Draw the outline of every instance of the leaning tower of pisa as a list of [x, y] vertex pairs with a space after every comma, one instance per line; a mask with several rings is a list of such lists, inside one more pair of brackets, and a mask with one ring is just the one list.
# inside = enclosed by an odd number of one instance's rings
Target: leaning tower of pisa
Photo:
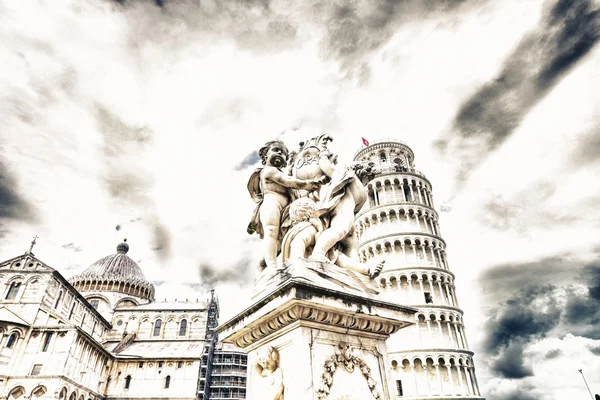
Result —
[[354, 227], [360, 243], [359, 252], [362, 262], [371, 263], [385, 260], [385, 267], [378, 279], [382, 298], [389, 301], [418, 308], [413, 325], [399, 331], [388, 340], [388, 350], [397, 397], [411, 399], [481, 399], [473, 362], [473, 352], [469, 351], [462, 316], [454, 285], [454, 275], [450, 270], [446, 253], [446, 246], [440, 232], [437, 213], [433, 204], [431, 184], [424, 174], [414, 169], [414, 154], [410, 147], [397, 139], [383, 139], [373, 143], [355, 153], [354, 160], [369, 162], [374, 172], [363, 179], [369, 195], [368, 201], [356, 218]]

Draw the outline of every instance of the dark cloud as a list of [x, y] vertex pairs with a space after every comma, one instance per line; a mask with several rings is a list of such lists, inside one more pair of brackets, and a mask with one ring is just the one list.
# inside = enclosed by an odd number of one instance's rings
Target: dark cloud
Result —
[[19, 192], [19, 188], [17, 182], [10, 174], [6, 166], [0, 160], [0, 218], [9, 218], [30, 221], [35, 219], [35, 215], [30, 204], [25, 200]]
[[600, 356], [600, 346], [590, 346], [588, 347], [590, 351], [591, 352], [596, 355]]
[[545, 355], [545, 359], [553, 359], [558, 357], [562, 355], [563, 353], [561, 349], [552, 349], [554, 350], [551, 350]]
[[443, 14], [446, 19], [452, 18], [451, 12], [459, 9], [468, 1], [456, 1], [436, 0], [424, 2], [419, 0], [382, 0], [373, 2], [369, 1], [354, 1], [335, 3], [319, 2], [313, 5], [315, 14], [322, 14], [324, 18], [323, 22], [327, 30], [327, 34], [321, 42], [326, 58], [332, 58], [339, 61], [341, 70], [348, 77], [357, 79], [359, 83], [367, 82], [370, 76], [369, 58], [376, 51], [384, 46], [404, 22], [418, 19], [422, 20], [430, 16]]
[[377, 1], [357, 0], [338, 2], [315, 0], [304, 2], [274, 2], [266, 0], [224, 1], [177, 0], [173, 1], [163, 1], [162, 7], [157, 7], [150, 1], [125, 1], [122, 9], [136, 34], [130, 37], [133, 48], [139, 48], [144, 41], [167, 43], [174, 49], [200, 39], [230, 40], [241, 50], [262, 54], [271, 54], [282, 50], [288, 51], [300, 46], [298, 31], [302, 30], [312, 32], [319, 44], [321, 56], [327, 61], [333, 60], [338, 63], [340, 72], [343, 77], [354, 79], [360, 83], [367, 81], [371, 74], [369, 64], [372, 55], [385, 45], [403, 23], [435, 16], [442, 16], [447, 20], [459, 15], [456, 11], [462, 10], [466, 4], [475, 5], [483, 3], [478, 1], [420, 0], [381, 0]]
[[82, 248], [76, 245], [72, 242], [61, 246], [63, 248], [67, 250], [70, 250], [74, 252], [81, 252], [82, 250]]
[[529, 376], [533, 376], [533, 371], [531, 365], [526, 365], [523, 353], [527, 343], [525, 340], [517, 339], [502, 348], [502, 351], [499, 351], [498, 357], [494, 359], [491, 366], [493, 371], [505, 378], [511, 379], [521, 379]]
[[153, 246], [152, 250], [156, 251], [161, 261], [165, 261], [170, 256], [171, 250], [171, 237], [169, 232], [165, 226], [159, 223], [156, 223], [153, 228]]
[[533, 107], [544, 98], [547, 94], [574, 65], [585, 56], [600, 39], [599, 10], [592, 0], [558, 0], [543, 16], [535, 29], [524, 36], [518, 45], [507, 58], [498, 76], [478, 89], [473, 95], [462, 104], [455, 118], [451, 132], [436, 142], [435, 146], [440, 152], [460, 158], [462, 163], [457, 176], [459, 182], [464, 181], [475, 167], [493, 150], [505, 141]]
[[[564, 256], [545, 259], [531, 263], [500, 266], [484, 273], [480, 278], [484, 292], [488, 292], [484, 299], [485, 303], [496, 303], [485, 326], [484, 339], [484, 349], [489, 358], [492, 371], [495, 375], [505, 378], [518, 379], [533, 375], [530, 361], [526, 358], [526, 350], [532, 342], [545, 337], [562, 337], [567, 334], [600, 340], [600, 333], [597, 328], [600, 324], [600, 260], [586, 264]], [[547, 359], [558, 357], [561, 349], [555, 349], [545, 354]], [[497, 300], [510, 293], [508, 301]]]
[[248, 285], [252, 283], [251, 274], [252, 262], [248, 257], [244, 257], [232, 266], [217, 266], [204, 262], [199, 265], [199, 273], [201, 284], [206, 288], [212, 288], [219, 283], [235, 283], [244, 286]]
[[250, 166], [257, 166], [259, 165], [261, 160], [259, 155], [257, 151], [254, 151], [245, 156], [244, 158], [235, 168], [236, 171], [240, 171]]
[[553, 294], [556, 288], [550, 285], [540, 286], [531, 285], [520, 291], [494, 311], [486, 324], [486, 337], [485, 346], [486, 352], [492, 356], [491, 368], [496, 375], [506, 378], [522, 378], [533, 375], [532, 367], [525, 362], [523, 351], [531, 340], [543, 337], [559, 323], [560, 308]]
[[581, 291], [576, 288], [569, 288], [565, 311], [565, 321], [572, 329], [572, 333], [594, 339], [600, 339], [600, 331], [598, 328], [600, 325], [600, 261], [599, 263], [586, 265], [581, 276], [581, 280], [587, 288], [587, 293]]

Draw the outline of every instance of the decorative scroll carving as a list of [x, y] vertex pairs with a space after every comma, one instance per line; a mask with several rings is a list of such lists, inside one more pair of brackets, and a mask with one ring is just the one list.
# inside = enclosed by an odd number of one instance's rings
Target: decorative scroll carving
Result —
[[333, 381], [334, 374], [338, 367], [342, 367], [351, 374], [355, 368], [358, 368], [366, 380], [374, 399], [378, 400], [382, 400], [382, 397], [376, 389], [376, 383], [372, 377], [369, 366], [360, 358], [354, 355], [349, 344], [343, 342], [338, 344], [335, 354], [328, 358], [324, 364], [324, 371], [321, 377], [322, 385], [318, 390], [317, 394], [319, 400], [326, 399], [330, 392]]
[[279, 354], [276, 348], [270, 346], [260, 349], [257, 354], [257, 359], [255, 367], [257, 375], [259, 378], [256, 384], [260, 386], [258, 393], [266, 400], [283, 400], [284, 387], [283, 382], [283, 373], [279, 365]]
[[243, 348], [265, 337], [298, 320], [303, 320], [324, 323], [330, 326], [340, 327], [346, 329], [354, 329], [366, 332], [388, 335], [395, 334], [403, 325], [389, 321], [382, 321], [380, 317], [360, 313], [354, 314], [347, 314], [332, 309], [316, 307], [316, 305], [307, 305], [296, 303], [280, 312], [258, 325], [249, 326], [247, 331], [231, 341], [237, 346]]

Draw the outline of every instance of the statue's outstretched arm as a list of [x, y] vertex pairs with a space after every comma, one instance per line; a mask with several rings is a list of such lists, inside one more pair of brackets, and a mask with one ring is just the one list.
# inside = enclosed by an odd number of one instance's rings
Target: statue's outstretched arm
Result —
[[333, 175], [335, 171], [335, 166], [331, 160], [330, 157], [331, 154], [327, 152], [322, 152], [319, 158], [319, 165], [322, 170], [327, 176], [331, 178]]
[[313, 189], [318, 186], [316, 181], [310, 180], [303, 180], [290, 176], [288, 176], [279, 171], [275, 173], [269, 173], [266, 177], [272, 181], [281, 185], [288, 188], [297, 189]]

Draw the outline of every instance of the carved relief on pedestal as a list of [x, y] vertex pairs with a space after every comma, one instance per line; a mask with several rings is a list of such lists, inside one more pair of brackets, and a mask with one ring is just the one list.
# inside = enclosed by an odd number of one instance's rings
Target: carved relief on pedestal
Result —
[[[361, 372], [374, 399], [379, 400], [383, 400], [376, 388], [376, 382], [372, 377], [370, 367], [360, 358], [354, 355], [350, 345], [344, 342], [339, 343], [334, 355], [330, 356], [324, 363], [324, 371], [321, 377], [322, 385], [318, 390], [318, 399], [321, 400], [328, 398], [334, 382], [334, 375], [339, 368], [342, 368], [349, 373], [353, 373], [356, 368]], [[345, 396], [342, 398], [353, 398], [350, 396]]]
[[283, 372], [279, 366], [279, 354], [276, 348], [270, 346], [258, 350], [255, 367], [257, 378], [255, 384], [257, 387], [254, 393], [260, 393], [262, 398], [265, 400], [283, 400], [284, 398]]

